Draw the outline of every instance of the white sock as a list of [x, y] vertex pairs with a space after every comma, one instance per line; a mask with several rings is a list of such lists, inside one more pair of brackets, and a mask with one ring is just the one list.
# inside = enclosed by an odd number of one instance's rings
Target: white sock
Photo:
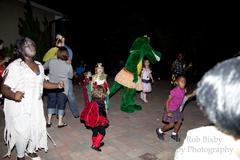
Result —
[[143, 93], [141, 91], [140, 96], [140, 98], [143, 99]]
[[143, 93], [143, 97], [145, 101], [146, 99], [146, 93]]
[[177, 133], [173, 132], [172, 131], [172, 135], [177, 135]]
[[160, 129], [162, 128], [157, 129], [160, 131], [158, 132], [162, 134], [164, 132]]

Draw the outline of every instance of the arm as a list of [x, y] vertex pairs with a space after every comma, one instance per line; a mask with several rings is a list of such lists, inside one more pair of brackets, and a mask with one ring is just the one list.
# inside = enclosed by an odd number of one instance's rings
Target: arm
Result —
[[143, 63], [139, 61], [141, 61], [140, 52], [141, 51], [132, 51], [132, 52], [128, 58], [127, 62], [125, 66], [125, 68], [129, 71], [133, 73], [134, 77], [133, 82], [135, 82], [135, 84], [138, 80], [138, 73], [137, 66], [139, 63]]
[[66, 62], [69, 64], [73, 63], [72, 62], [69, 58]]
[[49, 69], [49, 61], [48, 61], [43, 64], [44, 70]]
[[0, 65], [2, 65], [6, 62], [8, 62], [10, 58], [8, 57], [6, 57], [2, 62], [1, 60]]
[[3, 95], [7, 98], [11, 100], [13, 100], [17, 102], [21, 102], [21, 100], [24, 96], [24, 93], [19, 91], [13, 92], [9, 86], [3, 84], [1, 88], [1, 91]]
[[69, 55], [69, 59], [67, 59], [71, 61], [73, 57], [73, 53], [71, 49], [69, 47], [68, 51]]
[[104, 86], [106, 89], [108, 96], [110, 93], [110, 91], [107, 81], [105, 81]]
[[176, 62], [175, 60], [172, 64], [171, 69], [172, 73], [173, 72], [175, 71], [175, 62]]
[[93, 88], [94, 78], [93, 78], [90, 84], [90, 91], [93, 92]]
[[56, 55], [58, 48], [56, 47], [52, 47], [52, 48], [48, 50], [46, 54], [45, 54], [43, 58], [43, 62], [46, 62], [55, 57], [56, 57]]
[[171, 117], [172, 117], [172, 114], [169, 110], [169, 103], [171, 99], [171, 96], [169, 96], [166, 103], [166, 108], [165, 108], [168, 116]]
[[195, 90], [190, 94], [186, 95], [186, 96], [188, 99], [192, 97], [196, 96], [196, 90]]
[[1, 91], [3, 95], [4, 96], [8, 99], [13, 100], [17, 102], [20, 102], [23, 97], [24, 97], [24, 93], [19, 91], [14, 92], [13, 89], [16, 88], [17, 84], [19, 83], [19, 79], [16, 77], [19, 77], [18, 72], [19, 74], [18, 67], [14, 64], [9, 64], [8, 68], [4, 71], [3, 76], [3, 82], [1, 87]]
[[44, 80], [43, 87], [45, 89], [60, 89], [64, 88], [64, 83], [62, 81], [58, 83], [54, 83]]
[[154, 82], [154, 80], [152, 74], [150, 74], [150, 77], [152, 81], [153, 84]]
[[68, 74], [68, 78], [71, 79], [73, 78], [73, 69], [71, 65], [70, 65]]
[[185, 69], [185, 71], [189, 70], [192, 66], [192, 62], [190, 63], [189, 64]]
[[71, 64], [73, 56], [73, 53], [71, 48], [70, 48], [66, 45], [64, 46], [67, 48], [68, 52], [68, 57], [69, 57], [67, 61], [68, 64]]
[[91, 87], [91, 82], [87, 81], [89, 82], [85, 85], [86, 87], [88, 98], [88, 102], [90, 102], [92, 98]]
[[166, 108], [165, 106], [166, 112], [169, 112], [169, 103], [171, 99], [171, 96], [169, 96], [166, 102]]

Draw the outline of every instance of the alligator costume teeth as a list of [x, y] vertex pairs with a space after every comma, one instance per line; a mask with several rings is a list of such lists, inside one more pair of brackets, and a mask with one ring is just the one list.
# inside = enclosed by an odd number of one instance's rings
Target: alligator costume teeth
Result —
[[130, 54], [128, 58], [124, 68], [116, 75], [115, 80], [110, 90], [110, 97], [114, 94], [122, 87], [124, 88], [121, 101], [120, 109], [125, 112], [130, 113], [134, 112], [136, 110], [141, 110], [143, 106], [135, 104], [134, 95], [135, 97], [136, 91], [140, 91], [142, 90], [142, 86], [141, 77], [140, 79], [139, 75], [141, 72], [142, 66], [142, 62], [145, 56], [152, 63], [157, 63], [155, 62], [160, 61], [161, 55], [161, 53], [153, 49], [150, 44], [150, 38], [146, 36], [142, 36], [142, 37], [137, 38], [132, 45], [132, 46], [130, 50]]

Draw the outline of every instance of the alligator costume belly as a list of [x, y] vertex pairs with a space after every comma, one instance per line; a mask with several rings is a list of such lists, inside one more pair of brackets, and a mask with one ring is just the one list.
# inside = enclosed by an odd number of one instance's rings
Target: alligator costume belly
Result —
[[134, 77], [133, 73], [130, 72], [124, 68], [116, 75], [115, 80], [117, 82], [125, 87], [126, 87], [133, 89], [137, 89], [135, 90], [140, 91], [142, 90], [142, 86], [141, 79], [138, 75], [138, 80], [135, 84], [133, 81]]

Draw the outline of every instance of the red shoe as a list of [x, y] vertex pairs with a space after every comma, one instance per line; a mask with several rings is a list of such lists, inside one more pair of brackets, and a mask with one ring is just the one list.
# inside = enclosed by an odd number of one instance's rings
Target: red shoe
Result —
[[92, 137], [92, 146], [95, 146], [96, 144], [96, 137]]
[[96, 141], [95, 146], [100, 148], [102, 139], [103, 139], [103, 136], [100, 134], [98, 134], [96, 138], [96, 139], [95, 143]]

